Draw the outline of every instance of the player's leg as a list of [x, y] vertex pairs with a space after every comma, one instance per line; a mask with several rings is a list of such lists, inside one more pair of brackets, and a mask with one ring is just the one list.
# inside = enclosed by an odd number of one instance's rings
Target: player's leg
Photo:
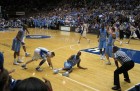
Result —
[[72, 71], [72, 65], [70, 63], [66, 62], [65, 61], [63, 70], [65, 70], [67, 71], [62, 74], [63, 76], [67, 76], [68, 78], [70, 72], [71, 74]]
[[13, 65], [18, 65], [19, 64], [16, 59], [17, 53], [18, 52], [14, 52], [14, 60]]
[[24, 64], [20, 66], [23, 67], [21, 68], [27, 69], [26, 65], [27, 67], [27, 63], [28, 64], [34, 61], [34, 59], [32, 59], [28, 61]]
[[98, 46], [100, 50], [100, 59], [102, 60], [103, 59], [102, 56], [102, 51], [103, 45], [102, 41], [99, 41], [99, 46]]
[[128, 42], [125, 43], [129, 44], [131, 39], [132, 39], [133, 35], [133, 32], [131, 32], [131, 34], [129, 38]]
[[67, 78], [72, 71], [72, 68], [68, 69], [66, 69], [68, 70], [61, 75], [66, 76], [67, 76]]
[[85, 38], [88, 42], [89, 43], [90, 43], [90, 39], [89, 39], [85, 36], [82, 37]]
[[105, 47], [102, 52], [102, 59], [105, 60], [105, 49], [106, 51]]
[[82, 35], [80, 35], [80, 37], [78, 41], [79, 44], [82, 36]]
[[24, 37], [22, 44], [23, 49], [25, 53], [25, 57], [31, 56], [29, 55], [31, 54], [27, 53], [26, 48], [24, 41], [25, 38]]
[[109, 52], [110, 47], [109, 49], [110, 46], [107, 46], [105, 51], [105, 55], [107, 60], [106, 64], [108, 65], [112, 65], [111, 64], [109, 57], [109, 54], [110, 50]]
[[64, 76], [69, 76], [69, 73], [73, 72], [72, 71], [72, 65], [70, 63], [66, 62], [64, 62], [64, 68], [56, 69], [54, 70], [54, 74], [56, 74], [60, 72], [62, 70], [64, 70], [67, 71], [62, 74]]
[[19, 63], [23, 63], [23, 60], [21, 60], [20, 55], [20, 51], [18, 51], [17, 54], [18, 58], [17, 62]]
[[42, 71], [41, 67], [40, 69], [41, 65], [43, 65], [46, 60], [44, 59], [43, 59], [36, 68], [37, 71]]
[[103, 60], [105, 60], [105, 56], [106, 46], [106, 41], [104, 41], [103, 44], [103, 48], [104, 50], [102, 52], [103, 58], [102, 56]]
[[18, 62], [20, 62], [20, 53], [19, 55], [20, 51], [20, 45], [21, 47], [20, 41], [15, 38], [16, 39], [13, 39], [12, 49], [14, 52], [14, 62], [13, 63], [14, 65], [18, 65], [19, 63], [18, 64], [16, 59], [18, 55]]

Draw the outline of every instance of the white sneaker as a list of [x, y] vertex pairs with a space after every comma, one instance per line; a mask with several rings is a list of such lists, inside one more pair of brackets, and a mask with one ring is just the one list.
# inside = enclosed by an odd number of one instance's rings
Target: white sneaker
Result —
[[120, 41], [120, 45], [122, 45], [122, 41]]
[[60, 72], [58, 71], [60, 70], [57, 69], [53, 70], [54, 75], [55, 74], [58, 74]]
[[14, 63], [13, 61], [13, 65], [18, 65], [19, 63], [15, 61]]
[[25, 57], [29, 57], [31, 55], [29, 53], [25, 53]]
[[100, 60], [103, 60], [103, 56], [101, 54], [100, 56]]
[[105, 60], [105, 56], [102, 56], [102, 59]]
[[106, 65], [111, 65], [111, 62], [106, 62]]
[[22, 63], [24, 62], [20, 59], [16, 62], [21, 63]]
[[129, 44], [129, 42], [126, 42], [126, 44]]
[[20, 66], [24, 69], [27, 69], [26, 65], [24, 64]]
[[66, 72], [61, 75], [63, 76], [69, 77], [69, 72]]

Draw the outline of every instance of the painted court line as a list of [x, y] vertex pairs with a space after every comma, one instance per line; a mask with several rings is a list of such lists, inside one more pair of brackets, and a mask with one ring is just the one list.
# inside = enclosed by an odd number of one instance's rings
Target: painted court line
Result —
[[[75, 80], [68, 77], [63, 76], [65, 77], [65, 78], [74, 82], [85, 87], [86, 87], [95, 91], [101, 91], [99, 90], [94, 88], [85, 84]], [[58, 74], [62, 76], [62, 74], [60, 73]]]

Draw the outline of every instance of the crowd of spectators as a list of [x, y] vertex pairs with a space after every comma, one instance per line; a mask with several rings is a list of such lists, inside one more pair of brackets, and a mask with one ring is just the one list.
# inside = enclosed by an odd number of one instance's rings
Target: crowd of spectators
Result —
[[[41, 27], [52, 29], [59, 29], [59, 26], [66, 25], [75, 27], [78, 26], [79, 22], [83, 21], [89, 24], [89, 32], [93, 32], [97, 31], [100, 27], [101, 23], [105, 23], [105, 25], [111, 25], [115, 24], [119, 27], [122, 23], [124, 26], [124, 31], [129, 31], [129, 25], [132, 24], [136, 27], [140, 28], [140, 22], [139, 24], [140, 18], [140, 12], [139, 14], [140, 8], [140, 1], [138, 0], [107, 0], [109, 1], [103, 0], [96, 1], [94, 0], [72, 0], [74, 1], [68, 0], [60, 0], [53, 2], [45, 3], [45, 1], [41, 2], [37, 3], [37, 2], [39, 0], [32, 1], [26, 0], [22, 3], [24, 8], [26, 11], [26, 8], [33, 11], [32, 9], [35, 9], [36, 13], [34, 12], [31, 13], [25, 16], [23, 16], [16, 18], [7, 20], [1, 19], [0, 18], [0, 23], [1, 27], [9, 26], [10, 27], [21, 27], [19, 26], [23, 23], [25, 23], [31, 27], [35, 27], [43, 28]], [[28, 6], [28, 4], [33, 6], [32, 7]], [[7, 7], [5, 8], [9, 9], [11, 8]], [[18, 5], [21, 7], [22, 7], [22, 5]], [[14, 6], [15, 8], [19, 6]], [[19, 0], [17, 3], [19, 2], [21, 4]], [[38, 4], [37, 6], [36, 3]]]

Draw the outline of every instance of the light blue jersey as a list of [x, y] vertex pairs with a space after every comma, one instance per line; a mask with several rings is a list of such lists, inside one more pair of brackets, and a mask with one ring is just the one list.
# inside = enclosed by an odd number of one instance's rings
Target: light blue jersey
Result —
[[77, 64], [80, 60], [79, 56], [77, 59], [76, 55], [72, 55], [69, 61], [68, 59], [67, 62], [64, 63], [64, 67], [67, 68], [71, 69], [71, 68]]
[[107, 33], [106, 34], [106, 29], [102, 29], [98, 30], [100, 31], [100, 37], [99, 41], [106, 41]]
[[108, 39], [107, 46], [105, 51], [106, 55], [107, 53], [109, 57], [112, 57], [112, 53], [113, 43], [113, 38], [111, 34], [110, 34]]
[[106, 48], [106, 40], [107, 34], [105, 29], [103, 30], [101, 29], [99, 30], [100, 32], [99, 44], [98, 48], [99, 46], [99, 49]]

